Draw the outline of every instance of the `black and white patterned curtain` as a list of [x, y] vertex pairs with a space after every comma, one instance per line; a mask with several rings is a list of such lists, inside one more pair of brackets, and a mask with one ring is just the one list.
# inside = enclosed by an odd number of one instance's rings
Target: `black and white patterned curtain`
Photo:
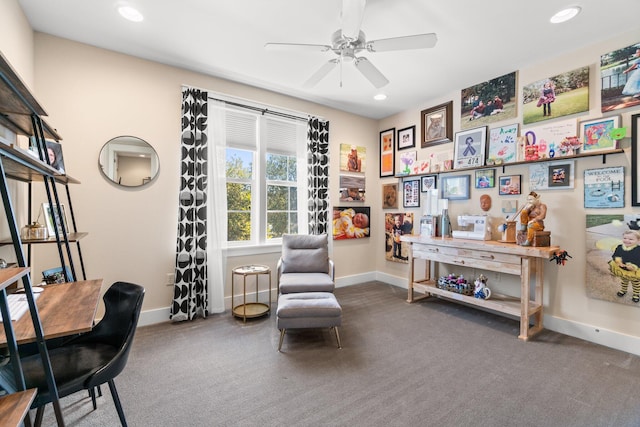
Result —
[[329, 122], [311, 116], [308, 121], [307, 135], [308, 171], [307, 177], [309, 190], [308, 195], [309, 234], [327, 234], [332, 230], [329, 230], [329, 220], [330, 216], [329, 207]]
[[208, 173], [208, 140], [207, 136], [208, 116], [208, 93], [197, 89], [184, 87], [182, 93], [181, 173], [179, 200], [179, 211], [174, 293], [171, 315], [172, 321], [191, 320], [198, 314], [206, 317], [208, 313], [207, 225]]

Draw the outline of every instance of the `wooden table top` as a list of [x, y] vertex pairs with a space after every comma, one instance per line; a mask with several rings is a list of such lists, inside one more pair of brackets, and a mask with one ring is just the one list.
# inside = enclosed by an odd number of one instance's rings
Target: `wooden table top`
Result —
[[[97, 279], [67, 283], [45, 285], [42, 293], [36, 301], [45, 339], [51, 339], [86, 332], [92, 329], [95, 316], [100, 298], [102, 279]], [[18, 320], [13, 322], [14, 332], [18, 345], [35, 341], [35, 332], [29, 311]], [[7, 341], [5, 335], [4, 328], [0, 328], [0, 346], [6, 346]]]
[[13, 426], [17, 427], [23, 425], [22, 422], [32, 403], [36, 396], [37, 389], [31, 389], [14, 393], [0, 397], [0, 425], [8, 427]]

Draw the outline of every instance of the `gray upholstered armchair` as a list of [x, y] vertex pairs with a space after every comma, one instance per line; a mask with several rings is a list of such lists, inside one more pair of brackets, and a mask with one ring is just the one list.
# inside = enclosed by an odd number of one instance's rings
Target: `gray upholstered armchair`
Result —
[[282, 240], [282, 255], [277, 264], [277, 276], [278, 290], [280, 294], [307, 292], [333, 292], [335, 288], [334, 278], [335, 270], [333, 261], [329, 258], [328, 249], [328, 238], [327, 234], [319, 235], [304, 235], [284, 234]]

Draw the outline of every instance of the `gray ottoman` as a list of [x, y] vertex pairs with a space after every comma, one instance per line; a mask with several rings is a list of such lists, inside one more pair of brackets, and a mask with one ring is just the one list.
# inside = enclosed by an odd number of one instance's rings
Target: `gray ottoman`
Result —
[[338, 345], [342, 349], [338, 329], [341, 323], [342, 310], [334, 295], [328, 292], [301, 292], [303, 293], [281, 294], [278, 299], [277, 313], [277, 327], [280, 331], [280, 337], [278, 351], [280, 351], [283, 341], [286, 329], [319, 328], [329, 328], [334, 329]]

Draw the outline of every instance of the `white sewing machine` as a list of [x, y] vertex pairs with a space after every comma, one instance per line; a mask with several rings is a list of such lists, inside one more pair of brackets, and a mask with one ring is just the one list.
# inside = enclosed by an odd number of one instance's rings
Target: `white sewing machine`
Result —
[[457, 217], [458, 225], [461, 229], [452, 231], [452, 238], [460, 238], [478, 240], [491, 240], [491, 236], [490, 217], [485, 215], [461, 215]]

